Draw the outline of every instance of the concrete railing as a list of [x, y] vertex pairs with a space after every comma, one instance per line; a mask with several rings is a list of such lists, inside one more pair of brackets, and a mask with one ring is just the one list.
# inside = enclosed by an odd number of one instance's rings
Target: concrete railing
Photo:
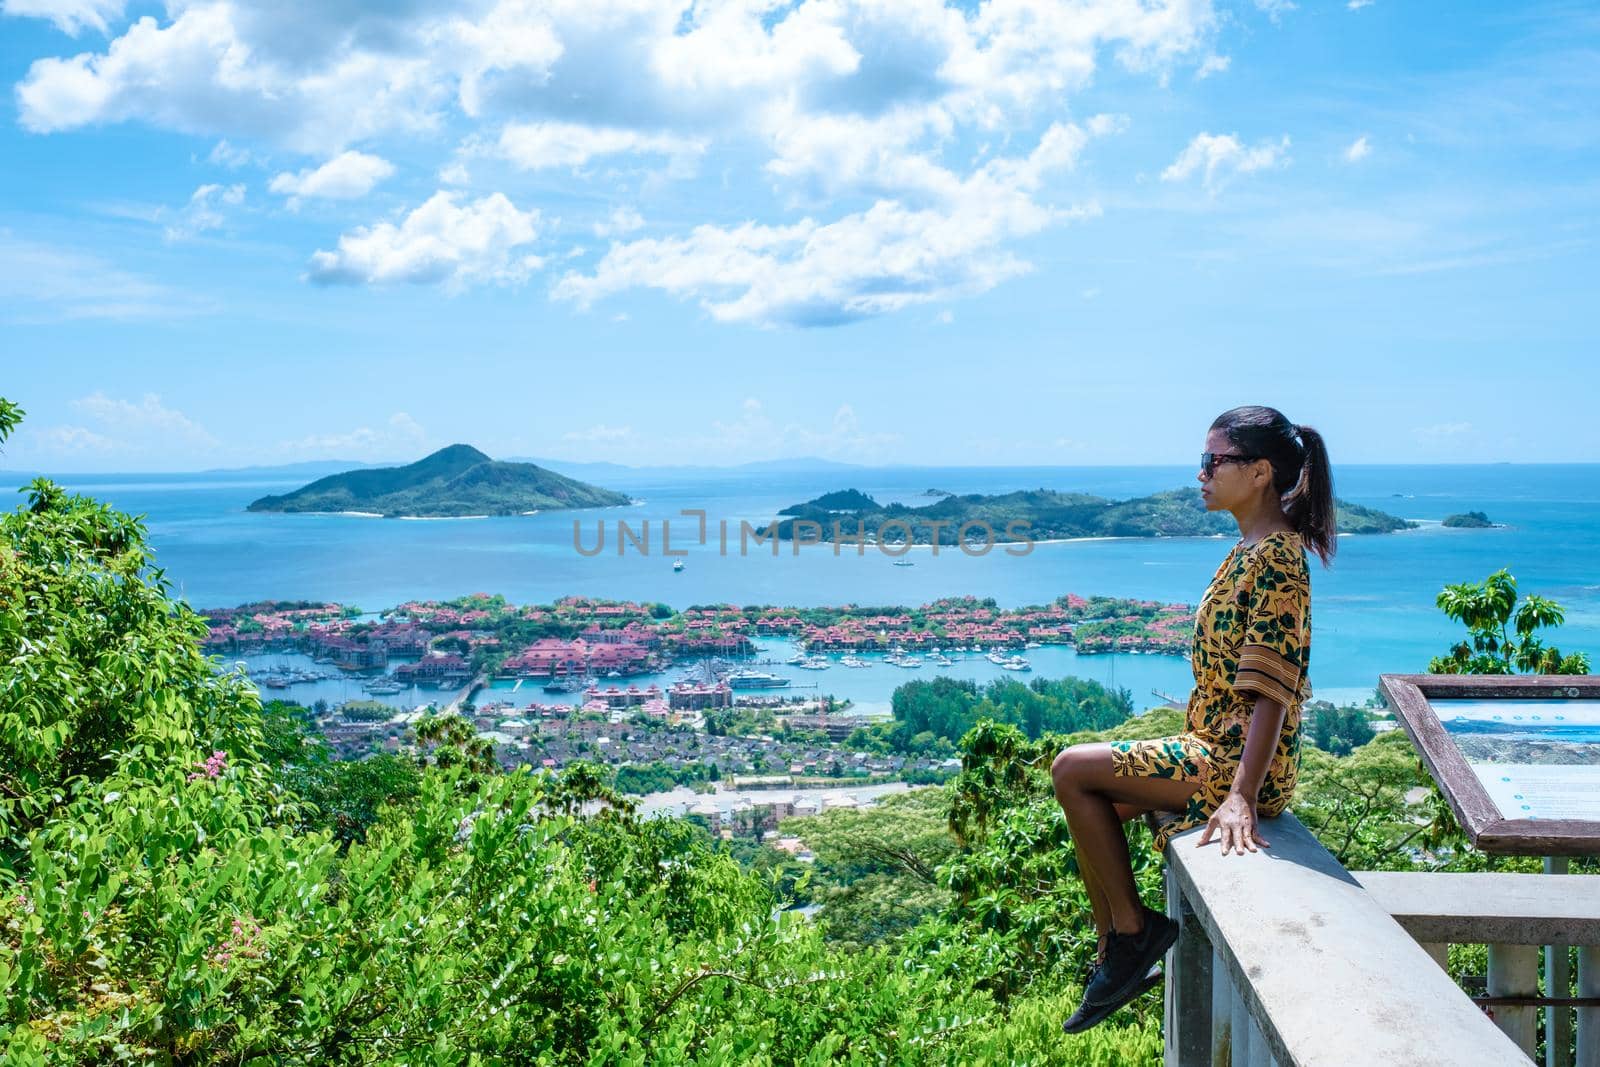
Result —
[[1223, 856], [1218, 845], [1196, 848], [1200, 828], [1175, 837], [1168, 847], [1168, 913], [1181, 923], [1179, 940], [1166, 961], [1166, 1067], [1420, 1067], [1424, 1065], [1527, 1065], [1530, 1059], [1448, 976], [1375, 895], [1338, 863], [1292, 815], [1263, 821], [1262, 832], [1272, 846], [1257, 853]]
[[[1543, 1011], [1547, 1067], [1600, 1067], [1600, 877], [1581, 875], [1564, 877], [1565, 861], [1547, 862], [1552, 874], [1354, 872], [1354, 877], [1442, 967], [1450, 944], [1486, 944], [1488, 961], [1487, 996], [1475, 1000], [1530, 1058], [1537, 1052], [1538, 1012]], [[1572, 996], [1567, 946], [1577, 946], [1577, 996]], [[1543, 997], [1539, 990], [1541, 945], [1544, 952], [1546, 987]]]

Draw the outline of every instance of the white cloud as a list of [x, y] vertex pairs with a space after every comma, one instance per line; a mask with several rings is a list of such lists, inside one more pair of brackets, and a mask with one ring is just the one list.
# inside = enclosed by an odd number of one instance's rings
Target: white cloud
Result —
[[[1072, 215], [1046, 206], [1045, 185], [972, 158], [973, 139], [1000, 146], [1049, 127], [1065, 171], [1088, 138], [1122, 129], [1127, 119], [1108, 115], [1065, 126], [1077, 94], [1108, 64], [1165, 81], [1178, 64], [1195, 64], [1201, 75], [1217, 72], [1213, 0], [1076, 0], [1072, 5], [1035, 0], [713, 0], [400, 0], [327, 4], [309, 0], [177, 0], [127, 26], [101, 50], [35, 61], [15, 89], [20, 124], [41, 134], [127, 120], [221, 139], [211, 161], [232, 166], [235, 143], [260, 144], [337, 162], [357, 143], [415, 141], [420, 152], [452, 139], [457, 158], [435, 162], [444, 189], [468, 183], [467, 165], [494, 181], [501, 162], [535, 172], [596, 166], [575, 225], [622, 233], [603, 213], [620, 201], [647, 201], [663, 175], [680, 178], [714, 150], [725, 153], [731, 204], [754, 146], [759, 173], [777, 186], [786, 212], [754, 220], [746, 234], [793, 235], [802, 243], [766, 253], [779, 277], [751, 280], [757, 304], [805, 303], [810, 277], [816, 300], [866, 315], [944, 293], [980, 291], [1025, 267], [1002, 244]], [[536, 261], [525, 259], [491, 269], [456, 269], [456, 260], [479, 261], [446, 232], [411, 242], [398, 221], [344, 234], [337, 250], [316, 253], [309, 276], [322, 281], [448, 278], [451, 285], [525, 277]], [[849, 243], [889, 276], [885, 297], [869, 272], [850, 285], [803, 245], [802, 231]], [[283, 195], [362, 195], [373, 186], [372, 172], [336, 175], [321, 169], [280, 174], [272, 184]], [[935, 248], [919, 264], [904, 225], [935, 224], [948, 251]], [[720, 308], [732, 302], [711, 292], [742, 289], [709, 273], [704, 283], [676, 291]], [[691, 219], [673, 230], [677, 242], [705, 242]], [[200, 214], [185, 233], [216, 225], [213, 216]], [[993, 188], [999, 203], [986, 211], [976, 203]], [[956, 240], [946, 231], [963, 225], [974, 231]], [[608, 205], [583, 217], [583, 203]]]
[[679, 157], [697, 155], [705, 150], [706, 142], [663, 133], [650, 133], [622, 128], [591, 126], [565, 121], [507, 125], [502, 131], [496, 147], [497, 154], [522, 169], [533, 170], [554, 167], [580, 167], [595, 157], [620, 154], [655, 154]]
[[1257, 9], [1266, 14], [1273, 23], [1278, 23], [1284, 14], [1296, 10], [1298, 6], [1293, 0], [1255, 0], [1255, 5]]
[[280, 454], [292, 457], [320, 457], [365, 460], [396, 460], [410, 462], [428, 449], [429, 435], [422, 425], [407, 412], [395, 412], [382, 427], [362, 426], [344, 433], [312, 435], [281, 443], [278, 447]]
[[165, 406], [158, 394], [147, 393], [137, 403], [112, 397], [100, 390], [73, 401], [73, 407], [97, 423], [116, 430], [133, 432], [156, 431], [181, 439], [197, 443], [215, 443], [215, 438], [201, 426], [178, 410]]
[[386, 284], [393, 283], [441, 283], [452, 292], [472, 283], [514, 284], [524, 280], [543, 263], [539, 256], [519, 251], [534, 242], [538, 235], [539, 211], [520, 211], [500, 192], [457, 206], [455, 192], [440, 190], [396, 225], [386, 221], [341, 235], [336, 251], [318, 251], [312, 256], [307, 277], [318, 283]]
[[1367, 7], [1372, 6], [1375, 0], [1348, 0], [1347, 5], [1347, 9], [1351, 11], [1357, 11]]
[[[266, 138], [302, 152], [336, 151], [350, 141], [383, 132], [431, 128], [446, 90], [426, 55], [346, 46], [322, 55], [296, 55], [275, 33], [312, 41], [318, 37], [292, 9], [264, 21], [247, 0], [198, 0], [172, 8], [178, 14], [165, 26], [148, 14], [138, 19], [102, 53], [36, 60], [15, 90], [20, 123], [33, 132], [54, 132], [98, 123], [138, 120], [183, 132]], [[328, 32], [328, 41], [348, 41], [361, 37], [346, 26]], [[324, 19], [336, 13], [330, 4]]]
[[352, 150], [344, 152], [314, 169], [305, 169], [295, 173], [281, 172], [270, 181], [269, 191], [288, 196], [292, 205], [300, 198], [357, 199], [366, 195], [379, 183], [396, 173], [394, 166], [381, 157]]
[[1366, 136], [1362, 135], [1345, 150], [1344, 157], [1347, 162], [1354, 163], [1359, 162], [1369, 156], [1372, 149]]
[[38, 433], [31, 443], [33, 449], [51, 455], [111, 454], [122, 450], [122, 446], [112, 439], [82, 426], [72, 426], [60, 425], [46, 428]]
[[205, 447], [215, 446], [218, 440], [201, 425], [178, 410], [166, 406], [157, 394], [147, 393], [137, 402], [112, 397], [100, 390], [71, 402], [73, 408], [100, 427], [123, 438], [146, 444], [156, 441], [164, 444]]
[[695, 297], [717, 321], [801, 325], [830, 325], [983, 291], [1029, 269], [1029, 265], [999, 247], [1010, 238], [1032, 234], [1054, 224], [1099, 213], [1094, 204], [1063, 210], [1041, 205], [1031, 197], [1049, 172], [1070, 168], [1088, 135], [1076, 126], [1052, 125], [1028, 157], [992, 159], [964, 182], [945, 172], [927, 175], [927, 186], [941, 195], [936, 206], [913, 208], [882, 198], [867, 209], [824, 224], [809, 218], [787, 225], [698, 226], [687, 237], [648, 239], [613, 245], [591, 275], [568, 273], [556, 287], [554, 296], [586, 306], [609, 295], [633, 288], [655, 288], [679, 297]]
[[232, 145], [225, 138], [218, 141], [207, 157], [207, 161], [212, 164], [226, 167], [230, 169], [236, 169], [252, 161], [254, 157], [250, 151]]
[[953, 312], [949, 309], [943, 309], [935, 318], [935, 323], [939, 325], [950, 325], [954, 323], [955, 319]]
[[617, 207], [606, 220], [597, 223], [592, 227], [596, 235], [603, 238], [618, 236], [636, 231], [644, 226], [644, 218], [634, 209], [625, 205]]
[[220, 228], [227, 221], [221, 207], [242, 205], [245, 195], [245, 188], [242, 184], [224, 185], [211, 183], [199, 186], [192, 195], [188, 203], [165, 229], [165, 238], [169, 241], [176, 241], [195, 236], [206, 231]]
[[1264, 141], [1251, 148], [1245, 147], [1235, 135], [1214, 135], [1202, 131], [1160, 175], [1163, 181], [1184, 181], [1200, 172], [1206, 190], [1214, 193], [1224, 186], [1233, 176], [1286, 166], [1289, 137], [1285, 134], [1278, 143]]
[[1231, 65], [1231, 57], [1214, 54], [1205, 57], [1195, 74], [1198, 79], [1203, 79], [1212, 75], [1226, 72]]
[[120, 18], [125, 6], [125, 0], [2, 0], [0, 11], [7, 15], [48, 19], [59, 29], [73, 37], [87, 27], [103, 34], [109, 32], [111, 22]]

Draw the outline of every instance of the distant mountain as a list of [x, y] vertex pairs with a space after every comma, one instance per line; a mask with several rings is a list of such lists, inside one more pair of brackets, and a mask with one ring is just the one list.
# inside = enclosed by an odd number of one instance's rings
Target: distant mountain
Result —
[[474, 448], [460, 444], [446, 447], [408, 466], [352, 470], [324, 477], [288, 494], [259, 498], [247, 510], [262, 512], [369, 512], [386, 516], [455, 517], [477, 515], [517, 515], [528, 511], [624, 505], [631, 503], [629, 496], [572, 479], [533, 464], [496, 461]]
[[[969, 535], [991, 529], [996, 543], [1081, 537], [1143, 537], [1200, 536], [1237, 534], [1238, 527], [1229, 512], [1208, 512], [1197, 488], [1185, 488], [1124, 501], [1040, 488], [993, 495], [950, 495], [920, 508], [901, 504], [881, 505], [856, 489], [838, 490], [777, 512], [786, 517], [775, 524], [778, 539], [793, 539], [795, 523], [809, 520], [822, 527], [821, 540], [833, 540], [832, 523], [840, 522], [840, 537], [855, 537], [859, 521], [870, 536], [889, 523], [883, 543], [902, 543], [907, 539], [902, 523], [910, 525], [912, 544], [932, 544], [935, 521], [940, 545], [954, 545], [963, 523], [980, 523]], [[1411, 528], [1417, 525], [1369, 508], [1339, 502], [1337, 511], [1340, 532], [1373, 533]], [[1014, 536], [1007, 531], [1013, 523], [1018, 528]]]

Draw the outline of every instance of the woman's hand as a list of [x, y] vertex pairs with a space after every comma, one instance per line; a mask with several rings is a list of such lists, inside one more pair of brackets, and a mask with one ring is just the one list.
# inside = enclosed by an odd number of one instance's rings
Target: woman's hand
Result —
[[1219, 832], [1223, 855], [1229, 854], [1230, 848], [1242, 854], [1247, 850], [1253, 852], [1258, 850], [1255, 846], [1270, 847], [1268, 843], [1259, 833], [1256, 805], [1246, 800], [1242, 793], [1230, 792], [1220, 807], [1211, 817], [1196, 847], [1204, 846], [1210, 841], [1214, 832]]

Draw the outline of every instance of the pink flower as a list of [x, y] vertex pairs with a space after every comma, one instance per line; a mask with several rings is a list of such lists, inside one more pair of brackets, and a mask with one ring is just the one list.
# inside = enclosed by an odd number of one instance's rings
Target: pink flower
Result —
[[210, 757], [203, 762], [195, 765], [201, 769], [188, 775], [186, 780], [191, 781], [201, 777], [217, 778], [227, 766], [227, 754], [221, 750], [215, 750]]

